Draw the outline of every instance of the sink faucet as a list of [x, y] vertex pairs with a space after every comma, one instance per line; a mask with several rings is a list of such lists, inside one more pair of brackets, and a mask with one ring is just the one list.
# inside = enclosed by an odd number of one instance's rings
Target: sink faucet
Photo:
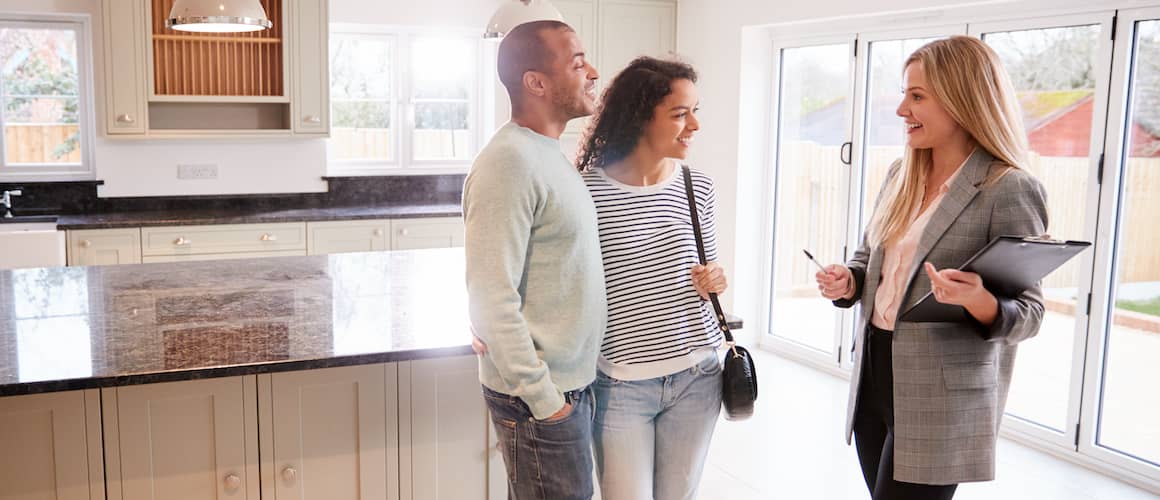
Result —
[[14, 190], [7, 190], [2, 192], [4, 193], [0, 197], [0, 206], [3, 206], [5, 211], [4, 218], [13, 218], [12, 207], [11, 196], [22, 196], [22, 190], [18, 189]]

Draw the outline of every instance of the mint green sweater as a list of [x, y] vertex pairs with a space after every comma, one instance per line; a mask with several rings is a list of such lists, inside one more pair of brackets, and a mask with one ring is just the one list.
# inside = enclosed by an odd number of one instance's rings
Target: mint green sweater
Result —
[[469, 298], [469, 313], [474, 333], [488, 345], [488, 353], [480, 358], [480, 382], [494, 391], [522, 398], [537, 420], [549, 417], [564, 406], [563, 392], [585, 387], [595, 379], [596, 359], [607, 319], [605, 288], [594, 204], [581, 177], [561, 151], [559, 141], [510, 122], [500, 128], [475, 161], [466, 180], [463, 198], [465, 225], [466, 279]]

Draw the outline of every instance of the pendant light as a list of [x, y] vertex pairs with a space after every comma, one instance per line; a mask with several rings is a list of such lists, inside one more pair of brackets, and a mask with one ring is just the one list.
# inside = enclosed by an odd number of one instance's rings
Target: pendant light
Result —
[[547, 0], [510, 0], [501, 5], [492, 16], [488, 23], [483, 38], [500, 38], [516, 26], [528, 22], [546, 20], [554, 20], [563, 22], [563, 17], [559, 10]]
[[270, 28], [272, 24], [259, 0], [176, 0], [165, 23], [166, 27], [176, 30], [194, 32], [242, 32], [257, 31]]

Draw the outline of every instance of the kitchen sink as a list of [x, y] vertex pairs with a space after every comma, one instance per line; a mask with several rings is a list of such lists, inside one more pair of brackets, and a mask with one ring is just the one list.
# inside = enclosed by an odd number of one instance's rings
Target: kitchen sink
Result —
[[57, 231], [55, 218], [33, 217], [17, 217], [19, 218], [0, 219], [0, 269], [62, 266], [66, 264], [65, 253], [65, 231]]

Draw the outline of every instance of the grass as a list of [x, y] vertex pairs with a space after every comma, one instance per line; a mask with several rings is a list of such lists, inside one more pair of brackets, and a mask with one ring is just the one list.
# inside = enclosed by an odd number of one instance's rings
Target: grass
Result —
[[1160, 297], [1156, 297], [1151, 299], [1140, 301], [1118, 300], [1116, 303], [1117, 308], [1155, 316], [1160, 316]]

